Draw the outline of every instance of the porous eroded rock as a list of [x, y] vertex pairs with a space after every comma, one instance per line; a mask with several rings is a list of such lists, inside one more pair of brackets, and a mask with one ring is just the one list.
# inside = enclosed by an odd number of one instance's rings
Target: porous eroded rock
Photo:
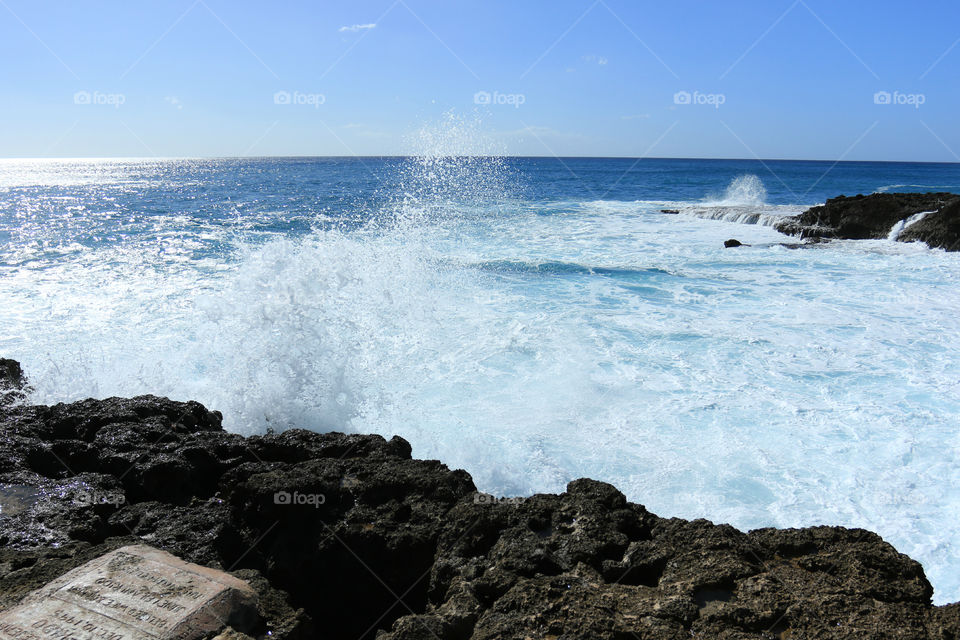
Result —
[[292, 431], [248, 438], [222, 431], [220, 415], [199, 405], [145, 396], [129, 399], [90, 400], [53, 406], [15, 406], [0, 413], [0, 506], [0, 606], [7, 607], [60, 574], [123, 544], [145, 543], [195, 563], [233, 572], [258, 588], [264, 638], [311, 638], [316, 620], [334, 637], [371, 637], [375, 629], [424, 604], [426, 584], [420, 579], [429, 572], [444, 516], [459, 498], [476, 490], [466, 472], [452, 472], [439, 462], [412, 460], [408, 443], [399, 438]]
[[800, 215], [786, 218], [774, 226], [782, 233], [804, 237], [851, 239], [886, 239], [894, 226], [909, 219], [916, 214], [927, 213], [926, 217], [905, 227], [895, 239], [906, 242], [923, 241], [933, 248], [942, 248], [949, 251], [960, 250], [960, 195], [948, 193], [905, 194], [895, 193], [882, 193], [866, 196], [860, 195], [853, 197], [841, 196], [827, 200], [825, 204], [810, 209]]
[[435, 461], [414, 460], [406, 440], [369, 435], [320, 434], [299, 430], [247, 438], [222, 431], [220, 415], [196, 404], [145, 396], [129, 399], [92, 400], [49, 407], [14, 404], [0, 410], [0, 611], [16, 605], [25, 595], [87, 561], [128, 544], [144, 544], [248, 581], [257, 593], [259, 622], [246, 633], [258, 638], [355, 638], [455, 640], [506, 638], [622, 639], [631, 638], [893, 638], [956, 639], [960, 633], [958, 606], [932, 607], [930, 586], [920, 566], [870, 532], [828, 527], [744, 532], [711, 522], [659, 518], [605, 483], [584, 479], [571, 482], [564, 494], [502, 500], [477, 492], [469, 476]]
[[930, 606], [931, 588], [919, 565], [867, 531], [827, 527], [798, 530], [763, 529], [747, 533], [703, 520], [661, 519], [625, 499], [613, 486], [591, 480], [577, 480], [560, 496], [538, 495], [518, 503], [463, 502], [451, 512], [431, 575], [430, 599], [425, 613], [401, 618], [380, 640], [423, 639], [570, 638], [619, 640], [625, 638], [793, 638], [846, 637], [937, 638], [938, 610]]

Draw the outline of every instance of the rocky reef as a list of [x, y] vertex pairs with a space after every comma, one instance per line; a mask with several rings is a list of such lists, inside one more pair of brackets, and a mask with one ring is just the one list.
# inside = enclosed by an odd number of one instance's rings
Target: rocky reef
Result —
[[[0, 610], [16, 604], [25, 594], [90, 559], [127, 544], [145, 544], [247, 580], [259, 594], [258, 623], [249, 633], [260, 638], [430, 639], [435, 640], [526, 639], [851, 638], [956, 639], [960, 633], [960, 605], [931, 606], [932, 589], [920, 565], [868, 531], [829, 527], [741, 532], [727, 525], [660, 517], [629, 501], [614, 486], [589, 479], [573, 480], [562, 494], [503, 499], [478, 492], [469, 475], [436, 461], [412, 459], [410, 445], [401, 438], [294, 430], [246, 438], [221, 429], [221, 415], [196, 404], [144, 396], [35, 407], [16, 399], [0, 407]], [[8, 361], [0, 365], [0, 384], [13, 399], [24, 385], [22, 373]]]
[[866, 196], [829, 198], [824, 205], [811, 208], [801, 215], [786, 218], [775, 225], [776, 230], [789, 235], [797, 235], [805, 238], [882, 239], [890, 237], [903, 242], [924, 242], [932, 248], [940, 248], [950, 251], [960, 251], [960, 195], [948, 193], [905, 194], [895, 193], [882, 193]]

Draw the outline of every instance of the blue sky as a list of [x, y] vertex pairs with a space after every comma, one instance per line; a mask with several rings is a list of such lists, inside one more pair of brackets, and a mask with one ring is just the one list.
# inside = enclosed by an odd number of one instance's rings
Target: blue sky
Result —
[[415, 151], [416, 131], [453, 115], [476, 124], [495, 151], [518, 155], [552, 155], [960, 161], [960, 85], [960, 2], [937, 0], [910, 5], [892, 1], [760, 0], [651, 2], [631, 0], [354, 0], [350, 2], [209, 0], [121, 1], [0, 0], [0, 157], [347, 155], [402, 154]]

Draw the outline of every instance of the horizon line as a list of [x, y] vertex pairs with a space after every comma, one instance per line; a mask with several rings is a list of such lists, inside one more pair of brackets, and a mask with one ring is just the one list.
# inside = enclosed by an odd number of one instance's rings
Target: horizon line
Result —
[[489, 158], [520, 159], [537, 159], [630, 160], [672, 160], [766, 162], [797, 162], [851, 164], [923, 164], [960, 165], [960, 162], [919, 160], [845, 160], [802, 158], [757, 158], [723, 157], [669, 156], [611, 156], [577, 155], [561, 156], [551, 155], [467, 154], [392, 154], [332, 155], [274, 155], [240, 156], [109, 156], [8, 156], [0, 157], [0, 162], [23, 161], [107, 161], [111, 160], [124, 161], [214, 160], [271, 160], [289, 159], [293, 160], [322, 159], [402, 159], [422, 157]]

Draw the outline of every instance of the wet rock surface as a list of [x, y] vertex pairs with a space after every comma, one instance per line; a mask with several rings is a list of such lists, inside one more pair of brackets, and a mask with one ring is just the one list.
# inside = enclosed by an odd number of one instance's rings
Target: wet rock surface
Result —
[[801, 215], [787, 218], [777, 224], [775, 228], [782, 233], [804, 237], [850, 239], [883, 239], [888, 237], [896, 224], [909, 220], [914, 215], [927, 212], [926, 216], [904, 228], [895, 239], [907, 242], [921, 241], [933, 248], [940, 248], [950, 251], [960, 251], [960, 195], [948, 193], [903, 194], [897, 193], [883, 193], [866, 196], [840, 197], [830, 199], [823, 205], [811, 208]]
[[932, 247], [942, 248], [948, 251], [960, 251], [960, 197], [952, 203], [945, 206], [904, 229], [896, 239], [906, 242], [921, 241]]
[[247, 438], [221, 430], [221, 416], [198, 405], [147, 396], [129, 399], [92, 400], [49, 407], [12, 404], [0, 409], [0, 609], [14, 607], [24, 596], [79, 565], [125, 545], [144, 544], [248, 581], [257, 593], [257, 621], [245, 633], [258, 638], [490, 639], [495, 638], [934, 638], [941, 640], [960, 638], [959, 606], [932, 607], [930, 586], [920, 565], [867, 531], [825, 527], [796, 530], [763, 529], [745, 533], [726, 525], [657, 517], [606, 483], [583, 479], [571, 482], [563, 494], [507, 499], [477, 493], [470, 476], [433, 461], [412, 459], [409, 443], [399, 438], [290, 431]]
[[24, 398], [24, 388], [26, 384], [20, 364], [13, 360], [0, 358], [0, 407], [11, 404]]

